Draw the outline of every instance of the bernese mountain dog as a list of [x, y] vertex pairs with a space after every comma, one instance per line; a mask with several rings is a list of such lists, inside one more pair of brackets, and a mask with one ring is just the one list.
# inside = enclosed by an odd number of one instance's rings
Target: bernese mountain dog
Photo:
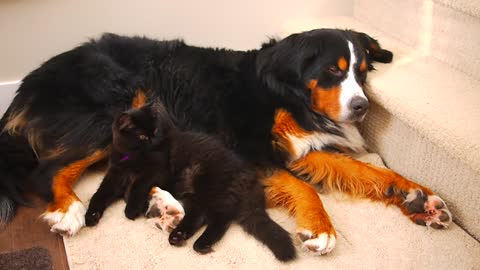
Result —
[[271, 40], [257, 50], [243, 51], [189, 46], [180, 40], [162, 41], [141, 37], [126, 37], [108, 33], [52, 58], [26, 76], [0, 124], [0, 219], [5, 224], [13, 217], [15, 205], [26, 203], [21, 194], [27, 192], [39, 194], [49, 202], [44, 217], [52, 231], [73, 236], [84, 224], [85, 207], [73, 191], [71, 187], [88, 167], [106, 158], [112, 139], [111, 125], [115, 116], [140, 102], [161, 101], [180, 129], [204, 132], [213, 135], [256, 167], [265, 187], [266, 198], [269, 205], [287, 208], [296, 219], [298, 235], [307, 251], [317, 254], [326, 254], [335, 247], [337, 233], [314, 187], [320, 185], [324, 191], [333, 190], [398, 206], [406, 216], [416, 223], [440, 229], [448, 226], [452, 219], [444, 201], [427, 188], [411, 181], [392, 171], [355, 160], [352, 155], [365, 152], [364, 142], [355, 125], [365, 117], [369, 103], [364, 91], [367, 86], [367, 75], [375, 62], [390, 63], [393, 55], [367, 34], [350, 30], [318, 29], [291, 35], [281, 40]]

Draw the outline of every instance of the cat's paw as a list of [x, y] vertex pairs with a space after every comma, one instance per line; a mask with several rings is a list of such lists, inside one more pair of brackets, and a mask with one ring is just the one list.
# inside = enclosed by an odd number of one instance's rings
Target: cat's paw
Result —
[[142, 209], [137, 207], [130, 207], [127, 203], [126, 209], [125, 207], [124, 213], [127, 218], [131, 220], [133, 220], [142, 214]]
[[170, 233], [169, 238], [169, 243], [174, 246], [182, 246], [186, 243], [187, 237], [188, 239], [186, 232], [175, 230], [174, 230]]
[[166, 232], [170, 232], [176, 228], [185, 215], [184, 209], [180, 203], [168, 192], [161, 189], [157, 187], [153, 187], [150, 193], [151, 197], [146, 215], [149, 218], [156, 218], [155, 225], [163, 231]]
[[85, 215], [85, 225], [91, 227], [97, 225], [99, 221], [102, 216], [102, 212], [89, 209]]
[[199, 239], [194, 243], [193, 248], [196, 252], [197, 252], [201, 254], [207, 254], [213, 252], [215, 252], [214, 251], [211, 245], [201, 240], [203, 239]]

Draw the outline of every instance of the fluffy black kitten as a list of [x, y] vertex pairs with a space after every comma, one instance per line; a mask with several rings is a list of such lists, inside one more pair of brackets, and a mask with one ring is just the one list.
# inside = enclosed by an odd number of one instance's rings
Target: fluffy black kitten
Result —
[[[142, 179], [133, 182], [125, 213], [133, 217], [143, 211], [151, 186], [155, 185], [170, 192], [178, 200], [182, 201], [186, 216], [170, 234], [169, 239], [170, 244], [178, 246], [183, 245], [202, 225], [207, 225], [205, 231], [194, 243], [194, 250], [201, 253], [211, 252], [214, 244], [221, 239], [232, 222], [237, 222], [244, 230], [269, 247], [277, 258], [282, 261], [293, 260], [296, 255], [289, 233], [272, 220], [265, 211], [266, 206], [263, 188], [256, 177], [254, 170], [234, 153], [225, 147], [220, 141], [201, 133], [179, 131], [171, 122], [161, 108], [154, 109], [150, 106], [145, 106], [139, 109], [134, 109], [119, 117], [116, 124], [118, 131], [114, 130], [114, 150], [109, 171], [115, 167], [120, 171], [127, 169], [142, 173]], [[118, 189], [116, 180], [104, 185], [111, 185], [110, 189]], [[122, 161], [123, 154], [128, 153], [128, 161]], [[149, 211], [159, 212], [157, 208]], [[136, 148], [138, 152], [129, 152]], [[122, 164], [131, 164], [134, 168]], [[103, 182], [98, 192], [104, 187]], [[124, 135], [128, 131], [129, 136]]]
[[97, 224], [105, 209], [112, 203], [122, 197], [127, 201], [125, 212], [126, 218], [133, 219], [146, 212], [148, 205], [147, 201], [149, 189], [154, 186], [165, 186], [164, 179], [165, 181], [168, 172], [160, 169], [159, 163], [162, 165], [167, 163], [165, 151], [155, 151], [155, 147], [160, 146], [155, 141], [155, 135], [158, 131], [155, 124], [156, 122], [155, 111], [151, 106], [145, 106], [138, 109], [132, 109], [121, 114], [114, 122], [112, 126], [113, 140], [112, 150], [110, 155], [108, 169], [106, 174], [96, 193], [92, 197], [85, 218], [87, 226], [93, 226]]

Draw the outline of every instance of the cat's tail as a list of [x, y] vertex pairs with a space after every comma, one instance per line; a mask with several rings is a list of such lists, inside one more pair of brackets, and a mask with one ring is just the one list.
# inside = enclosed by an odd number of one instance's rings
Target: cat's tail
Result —
[[250, 213], [246, 216], [239, 220], [239, 223], [245, 231], [267, 246], [274, 254], [277, 259], [281, 261], [288, 261], [293, 260], [296, 256], [296, 252], [291, 238], [288, 232], [270, 218], [264, 209], [257, 208], [255, 211]]

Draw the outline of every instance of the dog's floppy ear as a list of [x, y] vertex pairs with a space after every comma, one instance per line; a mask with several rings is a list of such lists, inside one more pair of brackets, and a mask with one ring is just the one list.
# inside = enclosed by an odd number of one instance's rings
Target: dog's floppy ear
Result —
[[365, 53], [367, 57], [368, 63], [368, 69], [371, 70], [373, 69], [372, 62], [389, 63], [393, 60], [393, 53], [390, 51], [381, 48], [379, 42], [375, 39], [364, 33], [360, 32], [356, 32], [352, 31], [353, 34], [364, 48], [365, 49]]
[[308, 41], [309, 36], [304, 34], [293, 34], [282, 40], [278, 41], [270, 40], [269, 43], [264, 44], [257, 57], [256, 63], [257, 73], [271, 89], [275, 91], [284, 92], [285, 88], [291, 87], [296, 88], [304, 88], [302, 80], [303, 69], [308, 66], [309, 60], [313, 61], [320, 52], [321, 49], [319, 45], [313, 46]]

